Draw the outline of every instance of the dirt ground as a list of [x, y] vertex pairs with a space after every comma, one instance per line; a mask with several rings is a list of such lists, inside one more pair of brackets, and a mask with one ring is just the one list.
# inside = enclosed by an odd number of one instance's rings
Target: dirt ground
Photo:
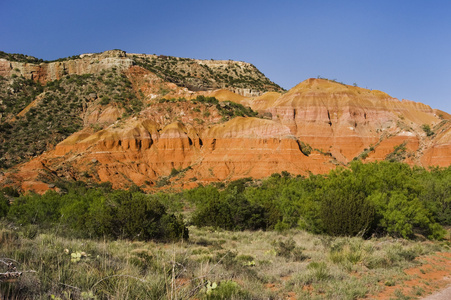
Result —
[[[409, 279], [404, 281], [399, 282], [395, 285], [386, 287], [383, 292], [377, 295], [370, 296], [369, 298], [381, 300], [388, 299], [423, 299], [429, 295], [434, 294], [444, 289], [451, 284], [451, 253], [443, 252], [439, 252], [432, 255], [417, 258], [423, 265], [405, 270], [405, 274], [409, 275]], [[451, 299], [451, 298], [430, 298], [433, 299]]]

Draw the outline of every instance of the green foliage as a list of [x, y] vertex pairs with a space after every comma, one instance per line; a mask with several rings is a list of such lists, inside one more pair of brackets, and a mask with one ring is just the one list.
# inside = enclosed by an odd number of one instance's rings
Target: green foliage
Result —
[[16, 198], [10, 207], [8, 214], [8, 218], [18, 224], [27, 225], [40, 225], [46, 228], [55, 223], [59, 220], [61, 203], [59, 195], [55, 191], [50, 191], [46, 193], [45, 197], [41, 197], [40, 195], [31, 193], [27, 195]]
[[339, 169], [332, 171], [327, 175], [312, 175], [308, 178], [294, 177], [287, 175], [274, 174], [257, 186], [249, 179], [233, 182], [224, 190], [220, 191], [213, 186], [201, 187], [185, 193], [185, 198], [196, 206], [192, 222], [199, 226], [211, 226], [234, 230], [251, 229], [274, 229], [282, 231], [291, 228], [297, 227], [316, 233], [343, 236], [354, 236], [359, 235], [367, 237], [386, 234], [412, 239], [417, 233], [433, 239], [442, 239], [445, 233], [441, 225], [449, 225], [451, 198], [450, 190], [451, 168], [433, 170], [429, 172], [421, 168], [412, 168], [406, 164], [395, 162], [370, 163], [364, 164], [355, 160], [348, 169]]
[[341, 264], [346, 267], [350, 265], [354, 265], [360, 263], [364, 257], [369, 255], [368, 251], [364, 247], [361, 239], [357, 238], [349, 238], [345, 238], [337, 239], [330, 247], [329, 259], [334, 263]]
[[225, 280], [218, 284], [214, 283], [207, 283], [204, 299], [209, 300], [237, 299], [250, 299], [252, 298], [250, 294], [242, 289], [235, 281], [229, 280]]
[[[83, 128], [82, 116], [88, 106], [97, 102], [103, 105], [112, 103], [125, 109], [126, 114], [138, 113], [143, 107], [142, 101], [138, 99], [132, 87], [131, 83], [126, 76], [117, 71], [111, 69], [103, 72], [103, 74], [96, 77], [91, 74], [77, 75], [68, 75], [58, 80], [48, 82], [45, 86], [22, 77], [17, 77], [11, 80], [0, 80], [0, 140], [4, 141], [0, 146], [0, 167], [7, 168], [41, 154], [48, 146], [55, 145], [73, 133]], [[24, 116], [19, 117], [18, 113], [24, 110], [33, 100], [35, 106], [31, 107]], [[96, 95], [102, 95], [99, 100]], [[11, 121], [14, 117], [16, 121]]]
[[110, 98], [107, 96], [102, 96], [100, 104], [103, 105], [108, 105], [110, 102]]
[[[18, 224], [47, 228], [59, 223], [60, 230], [81, 237], [100, 237], [136, 239], [178, 239], [186, 236], [183, 220], [173, 213], [181, 211], [183, 207], [189, 207], [191, 223], [199, 227], [208, 226], [230, 230], [271, 230], [284, 231], [291, 228], [299, 228], [315, 233], [323, 233], [336, 236], [362, 236], [367, 237], [387, 234], [396, 237], [411, 238], [420, 235], [433, 239], [441, 239], [446, 235], [442, 225], [450, 225], [451, 193], [451, 167], [444, 169], [435, 168], [429, 171], [397, 162], [363, 163], [354, 160], [348, 169], [339, 168], [326, 175], [311, 175], [307, 178], [293, 176], [287, 172], [272, 175], [264, 181], [255, 181], [250, 178], [244, 178], [227, 184], [203, 186], [177, 194], [166, 194], [144, 195], [138, 187], [125, 191], [111, 191], [111, 185], [100, 186], [95, 189], [89, 189], [82, 184], [58, 185], [63, 194], [50, 192], [42, 196], [31, 194], [16, 198], [9, 208], [6, 201], [3, 211], [7, 211], [9, 219]], [[179, 171], [174, 168], [172, 177]]]
[[407, 150], [405, 146], [406, 144], [404, 141], [403, 143], [399, 145], [394, 147], [394, 151], [387, 155], [385, 159], [386, 161], [393, 162], [401, 162], [405, 160], [406, 158]]
[[246, 107], [240, 104], [230, 101], [224, 101], [220, 102], [214, 97], [206, 97], [201, 95], [190, 101], [195, 103], [199, 103], [215, 105], [216, 108], [219, 114], [226, 120], [239, 116], [244, 117], [255, 117], [259, 114], [254, 111], [249, 107]]
[[0, 190], [0, 194], [3, 194], [7, 196], [14, 197], [19, 197], [20, 195], [18, 191], [12, 187], [8, 186], [6, 187], [5, 187]]
[[180, 170], [175, 169], [177, 168], [172, 168], [171, 170], [170, 177], [172, 177], [177, 176], [180, 172]]
[[411, 237], [414, 233], [414, 228], [417, 226], [424, 229], [433, 224], [429, 218], [429, 214], [420, 201], [415, 197], [407, 195], [399, 191], [394, 191], [388, 194], [376, 192], [369, 199], [376, 205], [376, 209], [380, 219], [379, 226], [391, 234], [401, 236], [405, 238]]
[[258, 203], [250, 203], [243, 194], [247, 182], [252, 181], [249, 177], [232, 182], [224, 191], [220, 192], [213, 186], [201, 187], [186, 193], [187, 200], [196, 204], [196, 210], [192, 219], [193, 224], [200, 226], [209, 226], [218, 227], [231, 230], [241, 230], [248, 229], [252, 230], [261, 229], [266, 229], [270, 225], [266, 217], [268, 210], [262, 205]]
[[172, 82], [180, 86], [186, 87], [192, 90], [207, 89], [216, 89], [221, 86], [240, 88], [249, 88], [253, 90], [266, 91], [284, 91], [281, 87], [272, 82], [259, 71], [254, 66], [250, 65], [244, 68], [236, 63], [229, 63], [226, 68], [220, 67], [210, 67], [206, 64], [199, 63], [195, 60], [186, 58], [182, 58], [160, 55], [155, 57], [143, 56], [131, 56], [136, 64], [154, 73], [158, 76], [166, 81]]
[[433, 168], [430, 172], [421, 172], [419, 175], [419, 179], [424, 189], [422, 189], [419, 195], [419, 199], [432, 214], [436, 218], [439, 223], [447, 226], [451, 225], [451, 167], [444, 169]]
[[162, 177], [158, 179], [156, 183], [156, 187], [162, 187], [167, 185], [170, 184], [170, 179], [167, 177]]
[[367, 200], [364, 193], [355, 192], [354, 190], [345, 188], [341, 189], [337, 185], [336, 189], [331, 189], [325, 188], [321, 202], [321, 218], [323, 222], [325, 232], [330, 235], [341, 236], [347, 236], [364, 235], [368, 232], [371, 232], [371, 228], [373, 224], [375, 216], [375, 211], [372, 203]]
[[300, 148], [301, 150], [304, 155], [309, 156], [311, 153], [313, 149], [312, 148], [310, 145], [301, 141], [299, 142]]
[[226, 118], [231, 118], [239, 116], [244, 117], [254, 117], [258, 115], [258, 113], [254, 111], [249, 107], [246, 107], [240, 104], [234, 102], [228, 101], [224, 101], [219, 104], [215, 105], [219, 112], [221, 114], [220, 115]]
[[307, 267], [308, 273], [307, 278], [308, 278], [306, 283], [309, 284], [316, 282], [326, 281], [330, 279], [332, 277], [328, 268], [325, 262], [315, 262], [315, 261], [310, 263]]
[[35, 58], [35, 57], [22, 54], [18, 54], [14, 53], [15, 54], [8, 53], [1, 51], [0, 52], [0, 57], [9, 61], [14, 61], [28, 63], [40, 63], [44, 61], [41, 59]]
[[231, 230], [242, 230], [249, 229], [253, 230], [260, 229], [266, 229], [267, 225], [265, 218], [265, 209], [260, 205], [251, 203], [245, 199], [243, 195], [238, 193], [236, 187], [229, 195], [229, 191], [220, 193], [217, 198], [210, 198], [210, 200], [204, 200], [198, 204], [192, 220], [193, 224], [199, 226], [211, 226]]
[[121, 238], [133, 240], [176, 240], [188, 238], [188, 231], [181, 216], [167, 213], [164, 205], [159, 202], [157, 198], [150, 197], [138, 191], [109, 190], [102, 187], [96, 189], [80, 185], [67, 186], [66, 194], [59, 194], [51, 190], [43, 195], [31, 194], [15, 199], [8, 212], [8, 219], [18, 225], [37, 225], [42, 229], [50, 228], [57, 225], [64, 234], [79, 237], [107, 238], [116, 239]]
[[433, 135], [435, 134], [431, 129], [430, 125], [426, 124], [423, 124], [421, 127], [428, 137]]
[[309, 257], [302, 253], [304, 249], [296, 245], [296, 242], [291, 238], [285, 241], [281, 240], [276, 242], [275, 240], [273, 243], [277, 256], [281, 256], [287, 259], [297, 261], [302, 261], [308, 258]]
[[8, 213], [10, 205], [10, 201], [0, 192], [0, 218], [4, 218]]

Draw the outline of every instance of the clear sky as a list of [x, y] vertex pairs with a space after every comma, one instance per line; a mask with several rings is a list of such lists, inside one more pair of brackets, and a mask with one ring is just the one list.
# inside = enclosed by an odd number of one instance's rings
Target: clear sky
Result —
[[245, 0], [185, 0], [181, 1], [161, 0], [121, 0], [38, 0], [0, 0], [0, 50], [11, 53], [21, 53], [49, 60], [85, 53], [98, 52], [113, 49], [121, 49], [131, 53], [159, 54], [200, 59], [228, 59], [251, 62], [273, 81], [287, 89], [308, 78], [320, 76], [385, 92], [396, 98], [417, 101], [451, 113], [451, 1], [443, 0], [299, 0], [295, 1]]

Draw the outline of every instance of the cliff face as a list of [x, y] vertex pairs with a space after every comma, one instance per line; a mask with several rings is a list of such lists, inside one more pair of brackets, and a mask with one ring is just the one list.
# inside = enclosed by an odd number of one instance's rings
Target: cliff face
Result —
[[6, 77], [15, 76], [22, 76], [27, 79], [31, 79], [44, 84], [51, 81], [58, 80], [67, 75], [95, 74], [113, 68], [121, 70], [125, 70], [134, 65], [138, 65], [150, 71], [165, 81], [173, 83], [180, 87], [185, 87], [193, 91], [203, 91], [224, 88], [244, 96], [257, 96], [267, 91], [284, 91], [281, 87], [271, 81], [254, 66], [250, 63], [228, 60], [201, 60], [160, 55], [130, 54], [120, 50], [110, 50], [102, 53], [84, 54], [74, 57], [51, 62], [44, 62], [38, 63], [36, 59], [21, 61], [8, 60], [9, 56], [2, 52], [3, 56], [0, 60], [0, 76]]
[[288, 127], [271, 120], [237, 117], [225, 123], [213, 126], [201, 132], [179, 122], [175, 122], [163, 127], [149, 119], [133, 119], [124, 124], [118, 124], [92, 134], [87, 130], [75, 134], [59, 144], [55, 149], [24, 165], [11, 178], [22, 183], [22, 189], [35, 185], [36, 177], [40, 176], [50, 182], [57, 177], [72, 180], [94, 179], [100, 181], [111, 181], [116, 188], [129, 186], [131, 182], [141, 186], [161, 186], [175, 168], [179, 173], [170, 180], [175, 184], [183, 186], [214, 181], [232, 180], [245, 177], [261, 178], [282, 170], [295, 174], [307, 175], [310, 170], [316, 173], [326, 172], [334, 167], [329, 158], [315, 151], [308, 156], [301, 151], [301, 147], [298, 140], [290, 134]]
[[[242, 88], [193, 90], [173, 77], [172, 83], [150, 70], [159, 64], [154, 61], [151, 69], [143, 63], [152, 61], [146, 56], [137, 55], [142, 61], [137, 64], [132, 55], [115, 51], [99, 55], [86, 55], [73, 62], [60, 62], [39, 66], [40, 70], [36, 71], [24, 63], [17, 68], [22, 75], [44, 82], [50, 82], [67, 72], [81, 75], [85, 72], [101, 73], [114, 67], [118, 73], [106, 73], [98, 87], [121, 74], [128, 89], [110, 95], [116, 102], [103, 101], [98, 93], [79, 113], [84, 121], [82, 129], [72, 134], [53, 148], [0, 176], [0, 185], [15, 185], [24, 190], [46, 191], [55, 180], [80, 180], [101, 182], [110, 181], [117, 188], [125, 188], [135, 183], [145, 189], [176, 187], [190, 187], [214, 181], [232, 180], [244, 177], [262, 178], [276, 172], [287, 171], [293, 174], [325, 173], [337, 166], [345, 166], [355, 158], [367, 162], [386, 160], [400, 161], [423, 166], [449, 166], [451, 159], [451, 122], [447, 113], [434, 110], [426, 105], [405, 100], [399, 101], [382, 92], [369, 90], [322, 79], [308, 79], [285, 93], [273, 91], [265, 93], [242, 90], [239, 94], [232, 92]], [[204, 70], [203, 64], [212, 70], [227, 65], [247, 69], [249, 64], [232, 62], [197, 61], [199, 70]], [[125, 105], [120, 96], [135, 93], [138, 98], [130, 100], [131, 106]], [[1, 76], [9, 76], [18, 70], [14, 67], [0, 68]], [[32, 104], [34, 110], [39, 110], [42, 94]], [[16, 118], [21, 121], [24, 114], [17, 113]], [[204, 87], [215, 83], [204, 81]], [[140, 107], [131, 113], [132, 107]]]
[[125, 69], [133, 65], [133, 60], [127, 57], [125, 51], [116, 50], [112, 50], [99, 54], [87, 54], [81, 55], [79, 59], [75, 59], [71, 60], [37, 64], [12, 61], [8, 61], [4, 59], [0, 59], [0, 76], [9, 77], [12, 75], [20, 76], [37, 81], [44, 84], [50, 81], [58, 80], [67, 75], [76, 74], [76, 75], [91, 74], [95, 74], [113, 67]]
[[210, 91], [220, 89], [227, 89], [237, 94], [248, 97], [257, 96], [269, 91], [284, 91], [281, 87], [271, 81], [254, 66], [250, 63], [228, 60], [203, 60], [173, 57], [169, 56], [158, 55], [129, 54], [133, 58], [136, 64], [154, 73], [158, 76], [169, 82], [174, 83], [178, 86], [187, 88], [193, 91]]
[[[367, 154], [373, 160], [385, 160], [384, 154], [400, 142], [406, 141], [415, 151], [418, 147], [419, 142], [424, 139], [424, 133], [420, 126], [424, 124], [437, 125], [441, 120], [428, 105], [405, 100], [399, 101], [380, 91], [372, 91], [365, 89], [346, 85], [322, 79], [310, 79], [303, 82], [275, 100], [269, 100], [265, 108], [259, 99], [255, 101], [255, 109], [269, 111], [274, 119], [289, 127], [292, 134], [316, 148], [330, 153], [342, 163], [347, 163], [372, 146], [376, 151]], [[386, 147], [385, 151], [380, 152], [380, 149]]]

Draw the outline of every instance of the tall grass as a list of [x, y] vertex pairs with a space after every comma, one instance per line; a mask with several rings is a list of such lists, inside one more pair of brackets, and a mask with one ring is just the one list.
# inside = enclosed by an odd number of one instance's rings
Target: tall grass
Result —
[[[24, 272], [16, 280], [0, 283], [1, 296], [6, 299], [279, 299], [295, 293], [298, 299], [358, 299], [383, 289], [386, 283], [397, 284], [393, 279], [406, 277], [402, 269], [417, 264], [416, 257], [439, 250], [446, 251], [446, 245], [428, 242], [416, 242], [386, 238], [367, 240], [359, 238], [337, 238], [313, 235], [303, 231], [271, 232], [234, 232], [192, 227], [190, 240], [170, 244], [166, 243], [94, 240], [80, 239], [67, 239], [52, 233], [35, 232], [33, 235], [5, 227], [0, 230], [0, 258], [13, 262], [17, 270]], [[0, 273], [7, 271], [4, 265]]]

